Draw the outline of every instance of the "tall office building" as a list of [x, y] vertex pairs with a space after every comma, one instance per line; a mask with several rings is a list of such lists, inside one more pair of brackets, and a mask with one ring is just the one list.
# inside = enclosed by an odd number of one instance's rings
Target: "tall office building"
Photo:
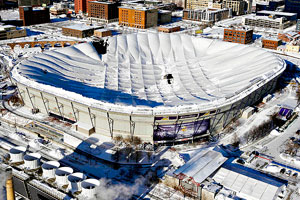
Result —
[[127, 26], [132, 27], [145, 29], [151, 27], [157, 26], [158, 16], [158, 11], [156, 8], [140, 7], [136, 7], [123, 6], [119, 7], [119, 24], [122, 26]]
[[88, 4], [88, 15], [91, 20], [108, 23], [116, 21], [118, 21], [118, 8], [119, 4], [118, 2], [106, 1], [89, 1]]
[[297, 13], [297, 17], [300, 18], [300, 0], [285, 0], [285, 12], [288, 12]]

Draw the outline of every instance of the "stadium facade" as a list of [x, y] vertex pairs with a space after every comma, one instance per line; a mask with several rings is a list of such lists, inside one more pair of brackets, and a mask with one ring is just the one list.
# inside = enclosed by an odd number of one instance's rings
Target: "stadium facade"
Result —
[[286, 65], [284, 61], [275, 55], [264, 50], [243, 45], [179, 34], [151, 33], [137, 33], [112, 37], [108, 41], [107, 54], [99, 54], [92, 43], [81, 44], [36, 55], [18, 64], [11, 72], [12, 77], [18, 87], [20, 95], [25, 105], [46, 114], [52, 115], [72, 121], [77, 130], [89, 134], [93, 132], [104, 135], [114, 137], [118, 135], [127, 136], [139, 136], [143, 141], [155, 143], [164, 143], [191, 140], [217, 133], [229, 124], [233, 119], [238, 118], [246, 107], [253, 104], [275, 89], [277, 79], [285, 69]]

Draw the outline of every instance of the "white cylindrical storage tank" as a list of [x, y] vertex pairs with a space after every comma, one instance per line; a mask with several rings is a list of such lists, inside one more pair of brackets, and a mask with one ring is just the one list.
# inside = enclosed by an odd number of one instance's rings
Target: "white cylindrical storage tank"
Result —
[[26, 148], [21, 146], [17, 146], [12, 148], [11, 148], [9, 152], [10, 156], [10, 162], [14, 163], [18, 162], [22, 162], [24, 158], [24, 155], [26, 151]]
[[75, 192], [76, 191], [81, 191], [81, 182], [85, 180], [86, 179], [86, 175], [82, 174], [84, 173], [77, 172], [75, 173], [74, 173], [68, 176], [69, 186], [69, 188], [70, 190]]
[[89, 199], [94, 198], [96, 193], [96, 187], [100, 185], [100, 181], [96, 179], [88, 179], [84, 180], [81, 184], [82, 190], [81, 194], [85, 197], [87, 197]]
[[68, 176], [73, 173], [73, 169], [69, 167], [61, 167], [57, 169], [56, 169], [55, 173], [56, 181], [57, 185], [60, 186], [68, 185]]
[[60, 163], [56, 161], [49, 161], [42, 164], [43, 177], [46, 178], [55, 178], [55, 170], [60, 167]]
[[40, 161], [41, 155], [37, 153], [29, 153], [24, 156], [24, 162], [25, 162], [24, 164], [25, 168], [29, 170], [36, 169], [40, 166]]

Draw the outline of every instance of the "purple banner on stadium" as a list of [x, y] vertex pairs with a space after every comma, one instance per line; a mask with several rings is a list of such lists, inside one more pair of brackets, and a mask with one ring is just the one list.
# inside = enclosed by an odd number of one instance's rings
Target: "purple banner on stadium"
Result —
[[189, 138], [202, 135], [206, 133], [206, 132], [209, 128], [210, 124], [210, 120], [208, 119], [207, 119], [199, 121], [186, 123], [181, 123], [169, 125], [157, 125], [154, 130], [154, 141], [175, 140], [186, 138]]

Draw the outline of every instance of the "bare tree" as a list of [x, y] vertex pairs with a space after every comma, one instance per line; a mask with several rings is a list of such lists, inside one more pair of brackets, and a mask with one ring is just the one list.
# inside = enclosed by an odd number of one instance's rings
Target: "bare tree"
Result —
[[134, 136], [133, 139], [132, 144], [136, 146], [142, 144], [142, 141], [140, 137]]
[[233, 145], [231, 146], [238, 147], [240, 143], [240, 140], [236, 133], [234, 133], [231, 144]]
[[121, 135], [117, 135], [117, 136], [113, 138], [114, 141], [118, 143], [123, 141], [123, 137]]

